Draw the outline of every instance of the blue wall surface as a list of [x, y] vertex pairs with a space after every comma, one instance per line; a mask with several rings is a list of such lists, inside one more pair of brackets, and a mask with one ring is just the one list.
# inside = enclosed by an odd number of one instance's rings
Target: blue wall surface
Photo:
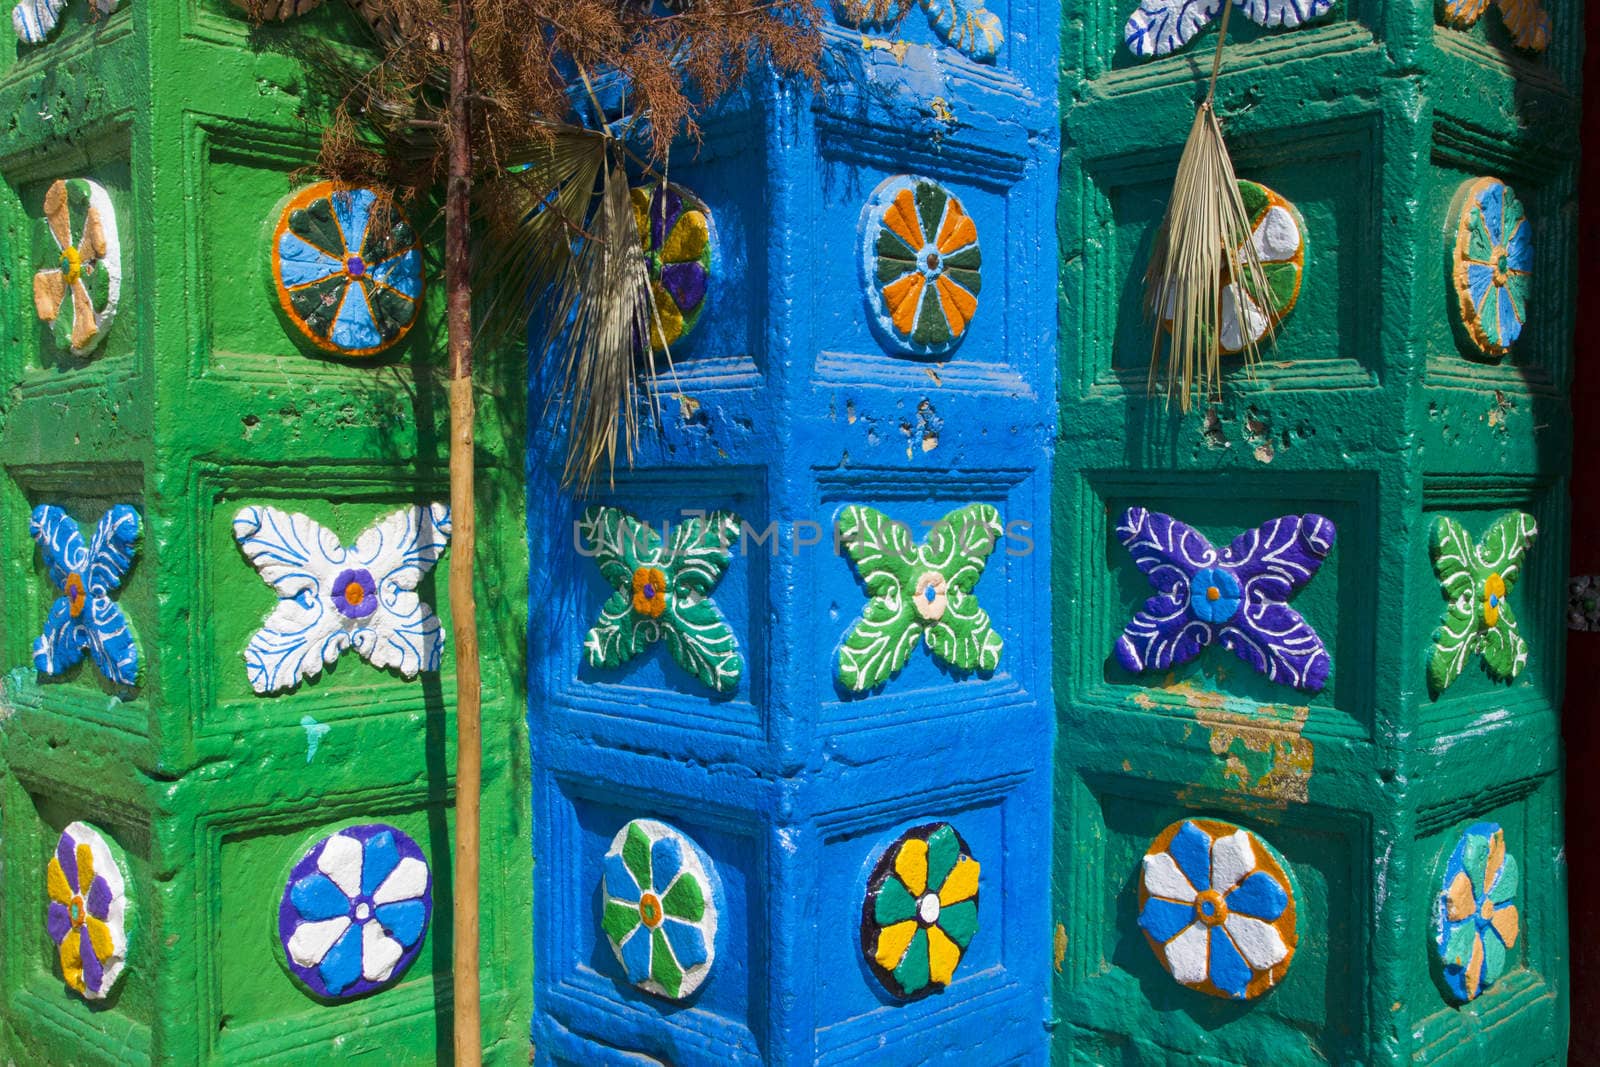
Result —
[[[1057, 12], [1049, 5], [999, 4], [1005, 41], [993, 63], [979, 63], [942, 42], [920, 9], [890, 34], [828, 26], [825, 88], [757, 83], [706, 121], [703, 145], [675, 151], [670, 178], [704, 200], [714, 221], [713, 284], [704, 316], [673, 352], [675, 371], [661, 380], [662, 433], [649, 434], [634, 466], [578, 504], [558, 484], [564, 442], [551, 431], [538, 387], [532, 397], [528, 508], [532, 570], [529, 664], [535, 840], [536, 1049], [541, 1063], [1043, 1062], [1047, 1045], [1050, 914], [1050, 462], [1055, 423], [1057, 102]], [[867, 694], [850, 694], [834, 676], [839, 646], [869, 601], [855, 567], [833, 548], [833, 528], [846, 504], [870, 505], [926, 536], [925, 524], [969, 503], [992, 503], [1009, 529], [974, 590], [1005, 644], [996, 670], [955, 672], [918, 646], [900, 673]], [[658, 529], [699, 511], [732, 510], [757, 534], [776, 524], [776, 540], [738, 544], [713, 598], [737, 638], [746, 665], [736, 690], [719, 695], [678, 667], [661, 642], [618, 670], [585, 664], [583, 639], [613, 589], [575, 544], [575, 522], [588, 504], [620, 506]], [[900, 174], [934, 179], [959, 197], [977, 225], [984, 259], [978, 309], [960, 346], [940, 358], [900, 354], [874, 322], [862, 268], [863, 211], [878, 184]], [[600, 928], [603, 858], [620, 828], [641, 817], [672, 825], [704, 850], [721, 883], [714, 963], [701, 989], [681, 1004], [633, 987]], [[905, 1002], [891, 995], [870, 970], [861, 945], [862, 906], [874, 864], [906, 829], [948, 821], [981, 865], [979, 926], [947, 989]]]

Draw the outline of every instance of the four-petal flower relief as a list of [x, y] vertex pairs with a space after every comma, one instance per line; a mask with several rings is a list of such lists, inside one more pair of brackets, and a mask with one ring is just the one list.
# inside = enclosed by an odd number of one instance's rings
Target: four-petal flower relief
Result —
[[862, 692], [880, 685], [902, 669], [919, 641], [925, 640], [933, 656], [959, 670], [992, 671], [997, 667], [1003, 644], [973, 591], [1003, 530], [998, 511], [989, 504], [972, 504], [947, 514], [933, 528], [922, 546], [915, 545], [908, 528], [874, 509], [859, 505], [846, 506], [838, 522], [839, 538], [871, 597], [862, 615], [839, 648], [837, 668], [838, 682], [851, 691]]
[[1528, 651], [1506, 597], [1522, 574], [1523, 560], [1538, 534], [1533, 515], [1514, 511], [1495, 520], [1476, 547], [1462, 524], [1442, 515], [1435, 523], [1430, 547], [1434, 568], [1444, 594], [1451, 602], [1439, 627], [1427, 673], [1432, 693], [1439, 695], [1460, 676], [1470, 655], [1480, 652], [1489, 675], [1508, 682], [1519, 674], [1528, 659]]
[[91, 541], [86, 546], [78, 525], [62, 508], [42, 504], [32, 512], [30, 531], [40, 548], [51, 580], [63, 594], [52, 603], [43, 634], [34, 641], [33, 660], [36, 670], [47, 675], [60, 675], [80, 662], [86, 650], [98, 669], [114, 684], [133, 687], [138, 681], [143, 666], [136, 636], [120, 606], [110, 599], [130, 569], [141, 531], [140, 517], [133, 507], [123, 504], [113, 506], [100, 518]]
[[447, 547], [451, 526], [449, 507], [437, 504], [406, 507], [381, 518], [362, 533], [351, 547], [344, 547], [336, 535], [304, 515], [253, 505], [239, 510], [233, 522], [233, 533], [245, 555], [278, 594], [279, 602], [250, 641], [244, 654], [251, 686], [259, 695], [288, 689], [315, 675], [351, 647], [375, 667], [395, 669], [408, 678], [439, 668], [445, 638], [438, 617], [415, 591]]
[[1288, 970], [1297, 943], [1295, 906], [1284, 870], [1262, 843], [1246, 830], [1214, 820], [1187, 820], [1170, 825], [1155, 840], [1142, 861], [1139, 924], [1160, 961], [1178, 982], [1206, 993], [1230, 999], [1252, 999], [1278, 983]]
[[688, 997], [709, 977], [714, 960], [718, 914], [709, 859], [688, 837], [672, 827], [654, 820], [638, 819], [627, 823], [616, 835], [606, 855], [601, 886], [603, 932], [630, 982], [643, 991], [677, 1001]]
[[[1130, 51], [1144, 57], [1163, 55], [1183, 47], [1219, 15], [1226, 0], [1143, 0], [1130, 17], [1124, 31], [1124, 41]], [[1231, 0], [1242, 14], [1260, 26], [1293, 28], [1327, 13], [1337, 0]]]
[[1134, 507], [1124, 512], [1116, 533], [1157, 592], [1132, 619], [1115, 645], [1116, 659], [1130, 671], [1164, 670], [1191, 660], [1220, 635], [1221, 644], [1271, 680], [1313, 692], [1324, 688], [1332, 661], [1317, 633], [1286, 601], [1312, 578], [1332, 548], [1336, 529], [1331, 521], [1317, 514], [1282, 516], [1241, 534], [1219, 553], [1201, 533], [1168, 515]]
[[351, 826], [322, 839], [301, 857], [286, 882], [279, 909], [279, 934], [292, 974], [316, 996], [347, 999], [377, 990], [401, 976], [418, 953], [431, 915], [431, 870], [419, 846], [405, 833], [384, 823]]
[[665, 641], [675, 662], [718, 693], [735, 691], [743, 668], [734, 634], [710, 597], [730, 563], [729, 547], [739, 535], [739, 518], [723, 511], [691, 518], [672, 527], [670, 544], [647, 524], [617, 507], [587, 508], [578, 528], [586, 552], [594, 556], [604, 579], [614, 590], [584, 641], [587, 662], [593, 668], [612, 669], [627, 663], [659, 639]]
[[1438, 905], [1438, 947], [1446, 985], [1455, 998], [1463, 1002], [1472, 1000], [1504, 974], [1521, 929], [1516, 901], [1521, 885], [1515, 860], [1507, 854], [1503, 830], [1495, 823], [1479, 822], [1466, 829], [1448, 861]]

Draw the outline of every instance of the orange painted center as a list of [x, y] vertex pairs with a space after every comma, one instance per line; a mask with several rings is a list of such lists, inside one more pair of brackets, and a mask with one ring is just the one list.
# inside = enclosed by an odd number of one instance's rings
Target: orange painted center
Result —
[[1224, 922], [1228, 914], [1227, 906], [1221, 894], [1214, 890], [1206, 890], [1197, 894], [1194, 907], [1197, 918], [1203, 923], [1209, 926], [1217, 926]]
[[81, 576], [75, 572], [69, 574], [64, 583], [64, 591], [68, 599], [70, 615], [74, 618], [80, 617], [86, 602], [86, 590]]
[[357, 582], [353, 581], [348, 583], [344, 592], [344, 596], [348, 604], [354, 607], [360, 606], [364, 602], [365, 596], [365, 589]]
[[1209, 586], [1206, 591], [1206, 596], [1208, 600], [1214, 602], [1220, 599], [1221, 595], [1220, 589], [1215, 586]]
[[639, 904], [639, 908], [642, 920], [647, 927], [652, 929], [658, 926], [662, 920], [663, 914], [660, 902], [655, 894], [646, 892], [642, 896]]

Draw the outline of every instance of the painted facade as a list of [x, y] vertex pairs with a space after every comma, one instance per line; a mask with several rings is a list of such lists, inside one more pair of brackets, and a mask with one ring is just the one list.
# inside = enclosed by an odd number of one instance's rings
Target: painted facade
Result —
[[[1567, 1039], [1559, 709], [1567, 582], [1577, 0], [1385, 4], [1355, 0], [920, 1], [829, 5], [822, 86], [753, 80], [703, 120], [703, 144], [632, 190], [633, 220], [660, 322], [639, 348], [671, 353], [653, 399], [662, 416], [631, 465], [582, 501], [560, 487], [563, 439], [545, 416], [544, 365], [488, 360], [477, 439], [485, 736], [483, 919], [485, 1062], [677, 1064], [1410, 1061], [1558, 1059]], [[0, 1056], [25, 1063], [435, 1062], [448, 1050], [454, 672], [436, 235], [375, 191], [290, 178], [314, 156], [317, 99], [291, 49], [268, 47], [231, 4], [21, 0], [0, 66], [0, 326], [0, 725]], [[1217, 91], [1251, 232], [1267, 291], [1223, 281], [1222, 349], [1262, 342], [1265, 362], [1187, 415], [1148, 396], [1140, 276], [1225, 4], [1233, 19]], [[358, 33], [344, 6], [327, 5], [296, 26], [343, 42]]]
[[[436, 236], [378, 222], [380, 204], [290, 179], [317, 151], [304, 71], [287, 48], [264, 47], [231, 4], [21, 2], [0, 61], [0, 224], [0, 638], [0, 1057], [19, 1064], [323, 1063], [362, 1055], [395, 1064], [431, 1063], [450, 1039], [449, 994], [454, 645], [446, 578], [449, 565], [445, 414], [438, 300], [411, 245]], [[522, 695], [525, 567], [519, 467], [522, 410], [483, 404], [481, 494], [502, 503], [479, 518], [486, 742], [484, 858], [485, 1043], [494, 1062], [525, 1062], [532, 1000], [527, 752]], [[328, 5], [301, 24], [321, 37], [359, 39], [345, 5]]]

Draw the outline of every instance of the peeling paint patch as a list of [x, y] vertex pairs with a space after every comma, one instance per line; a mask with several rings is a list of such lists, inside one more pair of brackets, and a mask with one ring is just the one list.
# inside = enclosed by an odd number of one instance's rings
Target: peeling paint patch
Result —
[[[1223, 781], [1246, 794], [1283, 805], [1307, 802], [1309, 782], [1313, 772], [1314, 746], [1302, 733], [1310, 711], [1306, 705], [1280, 709], [1273, 706], [1261, 706], [1255, 715], [1203, 708], [1196, 710], [1196, 721], [1210, 731], [1209, 744], [1211, 752], [1224, 760]], [[1288, 710], [1290, 718], [1283, 718], [1280, 710]]]
[[930, 100], [929, 107], [936, 119], [947, 124], [952, 124], [956, 123], [956, 117], [947, 100], [941, 96], [935, 96]]
[[1515, 410], [1515, 402], [1501, 390], [1495, 389], [1494, 398], [1487, 415], [1487, 423], [1492, 428], [1505, 428], [1507, 424], [1509, 415]]
[[1068, 943], [1067, 935], [1063, 924], [1058, 923], [1055, 928], [1054, 935], [1053, 966], [1056, 973], [1061, 973]]
[[1162, 688], [1138, 692], [1131, 700], [1148, 711], [1184, 707], [1193, 711], [1196, 722], [1208, 732], [1208, 748], [1222, 760], [1221, 777], [1223, 786], [1284, 808], [1290, 803], [1306, 803], [1314, 761], [1314, 745], [1302, 734], [1309, 715], [1309, 706], [1258, 705], [1237, 700], [1220, 692], [1204, 689], [1189, 683], [1176, 683], [1170, 675]]
[[906, 55], [910, 47], [910, 42], [903, 40], [891, 41], [885, 38], [863, 35], [861, 39], [861, 47], [865, 52], [884, 51], [892, 55], [898, 63], [904, 63]]

